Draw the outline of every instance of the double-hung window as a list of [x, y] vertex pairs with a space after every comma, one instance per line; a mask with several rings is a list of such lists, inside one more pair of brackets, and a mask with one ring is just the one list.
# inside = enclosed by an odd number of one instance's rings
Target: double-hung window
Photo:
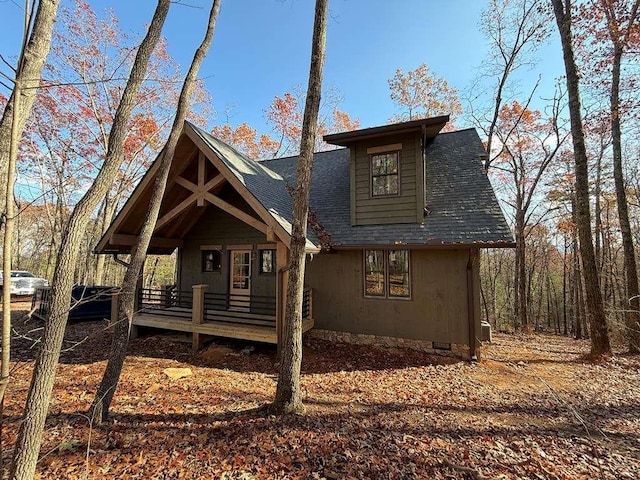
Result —
[[410, 254], [409, 250], [364, 250], [364, 293], [365, 297], [379, 298], [410, 298], [411, 294], [410, 289]]
[[372, 197], [399, 195], [399, 151], [371, 155], [371, 193]]

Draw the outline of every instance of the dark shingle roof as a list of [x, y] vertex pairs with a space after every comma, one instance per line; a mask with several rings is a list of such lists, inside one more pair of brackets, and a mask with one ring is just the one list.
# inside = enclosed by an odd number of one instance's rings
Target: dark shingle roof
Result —
[[[349, 148], [315, 153], [310, 207], [331, 237], [331, 243], [336, 246], [363, 245], [390, 245], [397, 244], [418, 245], [493, 244], [497, 246], [512, 244], [513, 238], [488, 179], [483, 169], [480, 156], [486, 152], [474, 128], [455, 132], [438, 134], [427, 146], [427, 206], [430, 211], [423, 224], [400, 224], [352, 226], [350, 222], [350, 157]], [[280, 174], [289, 184], [295, 184], [297, 156], [260, 162], [269, 169]]]

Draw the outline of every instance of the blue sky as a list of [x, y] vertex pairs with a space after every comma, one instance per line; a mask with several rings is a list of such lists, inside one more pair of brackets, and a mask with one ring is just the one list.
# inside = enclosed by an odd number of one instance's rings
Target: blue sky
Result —
[[[384, 124], [396, 110], [389, 96], [387, 81], [399, 67], [406, 71], [426, 62], [434, 73], [444, 78], [461, 92], [468, 89], [487, 54], [486, 42], [479, 30], [480, 13], [487, 3], [482, 0], [331, 0], [324, 85], [337, 87], [345, 97], [339, 108], [360, 119], [362, 127]], [[275, 95], [280, 95], [298, 85], [306, 86], [308, 72], [314, 1], [310, 0], [223, 0], [213, 45], [200, 71], [213, 97], [218, 122], [223, 120], [226, 107], [233, 106], [231, 124], [246, 122], [265, 132], [263, 112]], [[173, 4], [163, 33], [168, 41], [169, 52], [186, 68], [204, 32], [210, 2], [202, 0], [182, 0], [191, 6]], [[151, 17], [156, 1], [90, 0], [92, 7], [99, 13], [113, 7], [123, 30], [141, 34]], [[525, 91], [541, 73], [544, 81], [539, 95], [548, 98], [552, 96], [554, 80], [563, 73], [561, 52], [555, 36], [549, 45], [542, 48], [535, 69], [521, 74], [520, 87]], [[22, 0], [0, 0], [0, 18], [4, 19], [0, 35], [0, 52], [6, 59], [17, 55]], [[70, 0], [62, 0], [62, 5], [70, 5]]]

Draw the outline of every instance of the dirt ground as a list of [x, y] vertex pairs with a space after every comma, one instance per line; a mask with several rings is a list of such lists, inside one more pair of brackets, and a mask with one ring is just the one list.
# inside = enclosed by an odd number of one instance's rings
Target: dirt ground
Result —
[[[302, 380], [307, 411], [304, 416], [273, 417], [264, 409], [273, 397], [278, 376], [274, 347], [219, 340], [194, 356], [189, 343], [174, 335], [147, 335], [134, 340], [113, 405], [111, 422], [102, 426], [90, 426], [86, 414], [102, 372], [110, 338], [104, 322], [82, 322], [69, 324], [38, 468], [39, 478], [85, 478], [360, 479], [401, 479], [424, 478], [447, 479], [495, 478], [508, 479], [640, 479], [640, 358], [618, 353], [606, 363], [592, 364], [582, 358], [589, 351], [587, 342], [552, 336], [517, 336], [495, 335], [493, 344], [485, 347], [479, 364], [405, 350], [377, 348], [311, 341], [305, 345]], [[12, 375], [5, 406], [5, 460], [9, 456], [26, 394], [42, 324], [35, 320], [18, 319], [15, 323]], [[191, 375], [172, 380], [164, 371], [168, 368], [188, 368]]]

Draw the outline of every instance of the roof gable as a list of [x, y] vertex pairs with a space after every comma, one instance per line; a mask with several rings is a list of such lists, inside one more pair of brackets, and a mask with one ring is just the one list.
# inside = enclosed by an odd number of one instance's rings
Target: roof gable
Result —
[[[258, 229], [268, 230], [288, 246], [291, 232], [292, 201], [283, 178], [254, 160], [248, 158], [192, 124], [186, 121], [172, 163], [170, 173], [154, 237], [149, 249], [150, 253], [168, 253], [181, 244], [179, 239], [194, 226], [204, 209], [194, 210], [197, 187], [202, 188], [203, 184], [219, 186], [215, 175], [221, 175], [228, 184], [242, 196], [246, 203], [237, 208], [208, 192], [203, 193], [205, 201], [233, 210], [229, 212]], [[161, 153], [134, 191], [96, 247], [98, 253], [124, 252], [129, 251], [135, 237], [140, 232], [153, 187], [153, 183], [160, 161]], [[200, 160], [198, 152], [202, 152], [207, 160], [204, 174], [201, 164], [194, 169], [194, 164]], [[307, 242], [307, 250], [314, 253], [319, 250], [310, 237]], [[162, 221], [167, 218], [172, 221]]]

